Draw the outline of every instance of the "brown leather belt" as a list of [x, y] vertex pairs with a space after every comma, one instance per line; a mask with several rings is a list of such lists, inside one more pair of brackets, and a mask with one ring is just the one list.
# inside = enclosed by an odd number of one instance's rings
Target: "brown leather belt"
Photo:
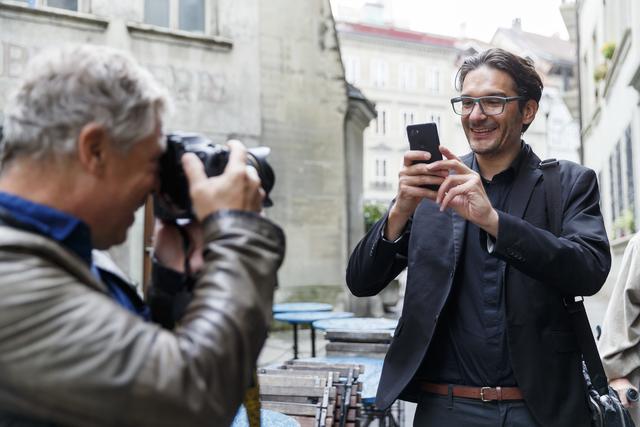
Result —
[[420, 382], [420, 387], [422, 391], [445, 396], [449, 396], [449, 387], [451, 387], [451, 392], [452, 396], [480, 400], [484, 402], [511, 400], [523, 400], [523, 395], [518, 387], [477, 387], [454, 385], [440, 384], [425, 382]]

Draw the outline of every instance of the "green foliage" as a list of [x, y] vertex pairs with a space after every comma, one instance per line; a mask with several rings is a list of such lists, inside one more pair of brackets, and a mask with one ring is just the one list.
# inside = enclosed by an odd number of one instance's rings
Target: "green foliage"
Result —
[[636, 231], [634, 213], [629, 209], [625, 209], [622, 213], [614, 222], [614, 233], [615, 237], [621, 237], [626, 235], [635, 233]]
[[608, 70], [608, 66], [606, 63], [602, 63], [597, 66], [594, 71], [594, 80], [597, 82], [602, 80], [606, 77]]
[[612, 42], [607, 42], [606, 44], [605, 42], [601, 48], [601, 51], [603, 56], [606, 60], [610, 60], [613, 58], [615, 51], [616, 48], [616, 44]]
[[365, 231], [369, 231], [376, 222], [382, 218], [386, 211], [386, 205], [371, 202], [364, 205], [364, 211]]

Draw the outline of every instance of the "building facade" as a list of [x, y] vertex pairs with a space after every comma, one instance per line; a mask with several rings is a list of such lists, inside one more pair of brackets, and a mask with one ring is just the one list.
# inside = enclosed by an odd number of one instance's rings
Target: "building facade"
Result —
[[523, 137], [541, 159], [554, 158], [580, 162], [580, 148], [579, 119], [575, 101], [577, 85], [575, 45], [572, 41], [522, 31], [520, 19], [515, 19], [511, 28], [499, 28], [491, 39], [490, 44], [532, 59], [537, 70], [543, 80], [544, 88], [537, 117]]
[[[165, 130], [187, 130], [204, 134], [219, 144], [231, 138], [241, 139], [249, 146], [265, 145], [273, 148], [269, 160], [276, 172], [276, 184], [272, 194], [275, 205], [265, 213], [282, 225], [287, 235], [287, 256], [280, 275], [280, 298], [286, 298], [287, 290], [306, 285], [324, 285], [338, 287], [343, 283], [349, 240], [349, 200], [359, 200], [361, 195], [345, 185], [350, 164], [360, 164], [363, 160], [347, 158], [358, 151], [346, 149], [369, 120], [355, 119], [351, 113], [359, 101], [349, 100], [329, 0], [263, 2], [258, 0], [21, 0], [0, 0], [0, 111], [30, 57], [39, 50], [68, 43], [86, 43], [111, 46], [127, 50], [169, 88], [175, 100], [175, 113], [165, 125]], [[141, 209], [125, 245], [111, 251], [119, 262], [136, 280], [142, 281], [145, 249], [145, 215]]]
[[600, 295], [603, 305], [608, 299], [610, 288], [618, 273], [618, 266], [629, 238], [637, 231], [638, 207], [638, 166], [640, 146], [640, 40], [640, 3], [630, 0], [609, 1], [593, 0], [579, 0], [574, 3], [567, 3], [564, 7], [573, 7], [576, 18], [580, 75], [580, 108], [582, 119], [582, 137], [584, 164], [598, 172], [601, 195], [601, 206], [612, 248], [613, 266], [606, 285]]
[[437, 122], [441, 142], [459, 154], [467, 153], [468, 147], [459, 117], [452, 112], [449, 100], [458, 93], [455, 87], [455, 75], [465, 57], [492, 47], [500, 47], [521, 55], [531, 57], [543, 79], [545, 87], [537, 118], [523, 137], [541, 158], [556, 157], [580, 162], [579, 125], [577, 110], [577, 80], [575, 70], [575, 45], [570, 41], [523, 32], [518, 19], [511, 28], [498, 28], [490, 43], [415, 32], [393, 26], [392, 1], [376, 0], [363, 2], [356, 0], [334, 0], [334, 6], [347, 80], [359, 88], [376, 104], [377, 118], [365, 132], [364, 175], [364, 197], [366, 202], [387, 204], [395, 194], [398, 172], [402, 165], [402, 157], [408, 146], [406, 126], [413, 123]]
[[452, 38], [421, 33], [395, 28], [390, 26], [338, 21], [337, 26], [347, 81], [356, 86], [371, 100], [376, 104], [377, 117], [365, 131], [364, 174], [364, 199], [368, 202], [386, 204], [395, 196], [399, 171], [403, 163], [403, 155], [409, 149], [406, 126], [417, 123], [435, 122], [438, 128], [440, 143], [461, 154], [469, 150], [459, 125], [459, 118], [452, 110], [450, 100], [456, 94], [453, 83], [458, 52], [455, 46], [456, 40]]

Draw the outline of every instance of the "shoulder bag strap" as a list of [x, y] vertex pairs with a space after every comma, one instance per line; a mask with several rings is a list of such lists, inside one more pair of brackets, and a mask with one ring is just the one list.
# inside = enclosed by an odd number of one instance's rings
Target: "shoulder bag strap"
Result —
[[[563, 298], [563, 302], [570, 316], [577, 341], [593, 385], [600, 395], [606, 395], [608, 391], [608, 382], [599, 355], [584, 306], [582, 296], [576, 297], [568, 296]], [[550, 229], [555, 236], [560, 236], [562, 229], [562, 212], [561, 187], [559, 169], [559, 162], [555, 159], [547, 159], [540, 162], [539, 167], [543, 174], [543, 186], [545, 193], [547, 218]]]

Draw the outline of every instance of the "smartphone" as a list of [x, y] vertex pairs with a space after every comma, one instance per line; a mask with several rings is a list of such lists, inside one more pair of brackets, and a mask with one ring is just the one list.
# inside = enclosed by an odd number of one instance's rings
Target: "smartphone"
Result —
[[[442, 155], [439, 150], [440, 143], [436, 123], [424, 123], [424, 124], [407, 125], [407, 134], [411, 150], [426, 151], [431, 154], [430, 160], [416, 161], [413, 163], [431, 163], [443, 159]], [[425, 185], [424, 187], [437, 192], [439, 185]]]

